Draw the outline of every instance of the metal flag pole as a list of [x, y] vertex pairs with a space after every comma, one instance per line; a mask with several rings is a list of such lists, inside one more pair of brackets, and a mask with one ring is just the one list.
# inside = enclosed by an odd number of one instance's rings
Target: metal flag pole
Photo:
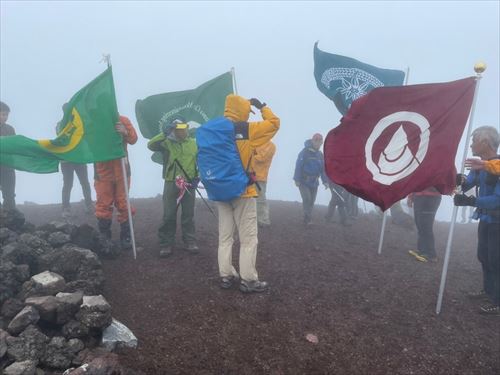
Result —
[[[447, 273], [451, 251], [451, 247], [455, 225], [458, 210], [458, 206], [454, 206], [449, 230], [444, 261], [443, 266], [438, 297], [436, 307], [436, 314], [439, 314], [441, 310], [442, 302], [446, 280]], [[465, 145], [461, 165], [461, 174], [463, 174], [465, 167], [465, 163], [471, 135], [476, 103], [479, 87], [480, 79], [482, 78], [482, 74], [486, 69], [486, 64], [482, 62], [477, 62], [474, 67], [474, 71], [476, 72], [476, 84], [468, 126]]]
[[[126, 197], [127, 208], [128, 216], [128, 220], [130, 229], [132, 244], [134, 259], [137, 259], [137, 254], [136, 247], [134, 230], [132, 216], [130, 201], [129, 196], [128, 182], [125, 163], [126, 163], [127, 156], [121, 158], [121, 166], [123, 178], [125, 195]], [[103, 54], [103, 61], [106, 61], [108, 68], [111, 67], [111, 61], [110, 54]]]
[[237, 84], [236, 85], [235, 68], [233, 67], [231, 67], [231, 73], [233, 82], [233, 86], [234, 94], [238, 95]]
[[[382, 251], [382, 248], [385, 231], [385, 228], [387, 220], [387, 211], [386, 209], [383, 213], [383, 219], [381, 228], [381, 232], [379, 241], [378, 250], [378, 254], [380, 255]], [[410, 68], [408, 65], [406, 72], [404, 86], [406, 86], [408, 82], [409, 72], [410, 72]]]

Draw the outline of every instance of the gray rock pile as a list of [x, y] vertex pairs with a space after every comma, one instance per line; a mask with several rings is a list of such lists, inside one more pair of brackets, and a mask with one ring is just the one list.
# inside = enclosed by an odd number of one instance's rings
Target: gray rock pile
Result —
[[[114, 246], [101, 237], [92, 227], [85, 225], [78, 227], [72, 224], [55, 222], [37, 228], [25, 222], [20, 212], [8, 213], [0, 211], [0, 374], [17, 374], [72, 373], [82, 372], [93, 362], [100, 363], [109, 358], [109, 372], [98, 372], [104, 374], [116, 374], [131, 373], [120, 368], [115, 357], [99, 354], [103, 333], [107, 328], [105, 349], [112, 350], [117, 346], [112, 341], [115, 336], [108, 334], [116, 331], [116, 323], [112, 318], [110, 305], [101, 294], [104, 280], [102, 268], [98, 255], [107, 256], [117, 254]], [[119, 325], [119, 333], [129, 341], [125, 345], [135, 347], [137, 340], [125, 326]]]

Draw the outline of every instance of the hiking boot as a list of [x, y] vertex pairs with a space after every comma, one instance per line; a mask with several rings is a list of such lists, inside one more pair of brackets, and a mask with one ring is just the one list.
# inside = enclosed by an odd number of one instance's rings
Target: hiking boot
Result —
[[486, 304], [488, 305], [481, 306], [479, 312], [480, 313], [486, 315], [500, 316], [500, 307], [497, 303], [497, 305], [491, 304]]
[[419, 261], [424, 263], [428, 262], [435, 263], [437, 262], [437, 257], [432, 257], [428, 255], [420, 253], [420, 252], [412, 250], [411, 251], [410, 249], [409, 254], [413, 256]]
[[120, 226], [121, 231], [120, 232], [120, 241], [121, 247], [123, 250], [127, 250], [132, 248], [132, 243], [130, 230], [130, 226], [128, 221], [126, 221], [120, 224]]
[[474, 300], [488, 300], [489, 298], [487, 294], [484, 290], [480, 290], [480, 291], [469, 293], [467, 295], [468, 298]]
[[68, 207], [64, 207], [62, 210], [61, 216], [65, 219], [70, 219], [72, 215], [71, 214], [70, 208]]
[[187, 252], [194, 254], [197, 254], [199, 252], [199, 248], [195, 242], [189, 242], [191, 243], [187, 243], [184, 248]]
[[173, 251], [172, 250], [172, 246], [168, 245], [162, 245], [160, 249], [160, 250], [159, 254], [160, 258], [166, 258], [172, 255]]
[[111, 239], [111, 226], [112, 222], [111, 219], [104, 219], [98, 218], [98, 227], [99, 231], [105, 238], [110, 239]]
[[233, 285], [238, 279], [238, 277], [234, 276], [224, 276], [226, 277], [222, 277], [220, 283], [220, 287], [223, 289], [230, 289]]
[[266, 291], [269, 287], [267, 282], [263, 281], [256, 280], [250, 281], [242, 280], [239, 287], [240, 291], [244, 293], [248, 293], [257, 292], [257, 293]]

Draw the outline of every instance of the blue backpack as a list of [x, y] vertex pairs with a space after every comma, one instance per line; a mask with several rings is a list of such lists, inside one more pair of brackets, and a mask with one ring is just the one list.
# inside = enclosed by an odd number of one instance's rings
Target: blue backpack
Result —
[[237, 198], [243, 194], [249, 183], [249, 178], [243, 166], [235, 141], [235, 130], [234, 125], [231, 121], [224, 117], [219, 117], [209, 121], [198, 128], [196, 132], [196, 140], [198, 148], [197, 163], [201, 180], [207, 192], [209, 199], [215, 201], [221, 201], [225, 202]]

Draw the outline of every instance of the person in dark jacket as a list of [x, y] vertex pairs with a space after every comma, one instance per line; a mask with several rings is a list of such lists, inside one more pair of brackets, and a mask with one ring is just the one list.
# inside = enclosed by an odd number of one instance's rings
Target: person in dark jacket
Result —
[[323, 138], [320, 133], [315, 133], [311, 139], [306, 140], [304, 149], [299, 154], [296, 163], [294, 177], [295, 184], [299, 189], [303, 203], [303, 220], [305, 225], [311, 224], [313, 207], [316, 199], [320, 176], [326, 190], [328, 187], [328, 180], [325, 174], [323, 153], [319, 150], [323, 142]]
[[[477, 256], [482, 266], [483, 274], [483, 289], [478, 292], [469, 294], [470, 298], [479, 299], [485, 302], [479, 309], [480, 313], [500, 316], [500, 180], [498, 175], [492, 174], [485, 170], [472, 170], [468, 176], [457, 175], [457, 184], [461, 186], [463, 193], [475, 186], [477, 190], [477, 197], [462, 194], [454, 195], [454, 205], [459, 206], [471, 206], [476, 208], [473, 219], [479, 219], [478, 234]], [[494, 127], [484, 126], [476, 129], [472, 134], [472, 141], [471, 148], [473, 155], [485, 160], [500, 159], [497, 153], [500, 142], [500, 135]]]
[[424, 190], [410, 194], [407, 201], [409, 207], [413, 207], [414, 211], [414, 219], [418, 234], [417, 237], [417, 250], [410, 250], [409, 254], [413, 256], [420, 262], [437, 262], [437, 257], [435, 249], [435, 243], [433, 229], [434, 220], [441, 201], [441, 195], [434, 186]]
[[[0, 166], [0, 188], [2, 192], [3, 202], [3, 207], [0, 203], [0, 207], [6, 210], [15, 210], [16, 206], [15, 199], [15, 190], [16, 178], [14, 169], [1, 165]], [[6, 123], [10, 112], [9, 106], [3, 102], [0, 102], [0, 137], [7, 136], [11, 136], [16, 134], [14, 128]]]

